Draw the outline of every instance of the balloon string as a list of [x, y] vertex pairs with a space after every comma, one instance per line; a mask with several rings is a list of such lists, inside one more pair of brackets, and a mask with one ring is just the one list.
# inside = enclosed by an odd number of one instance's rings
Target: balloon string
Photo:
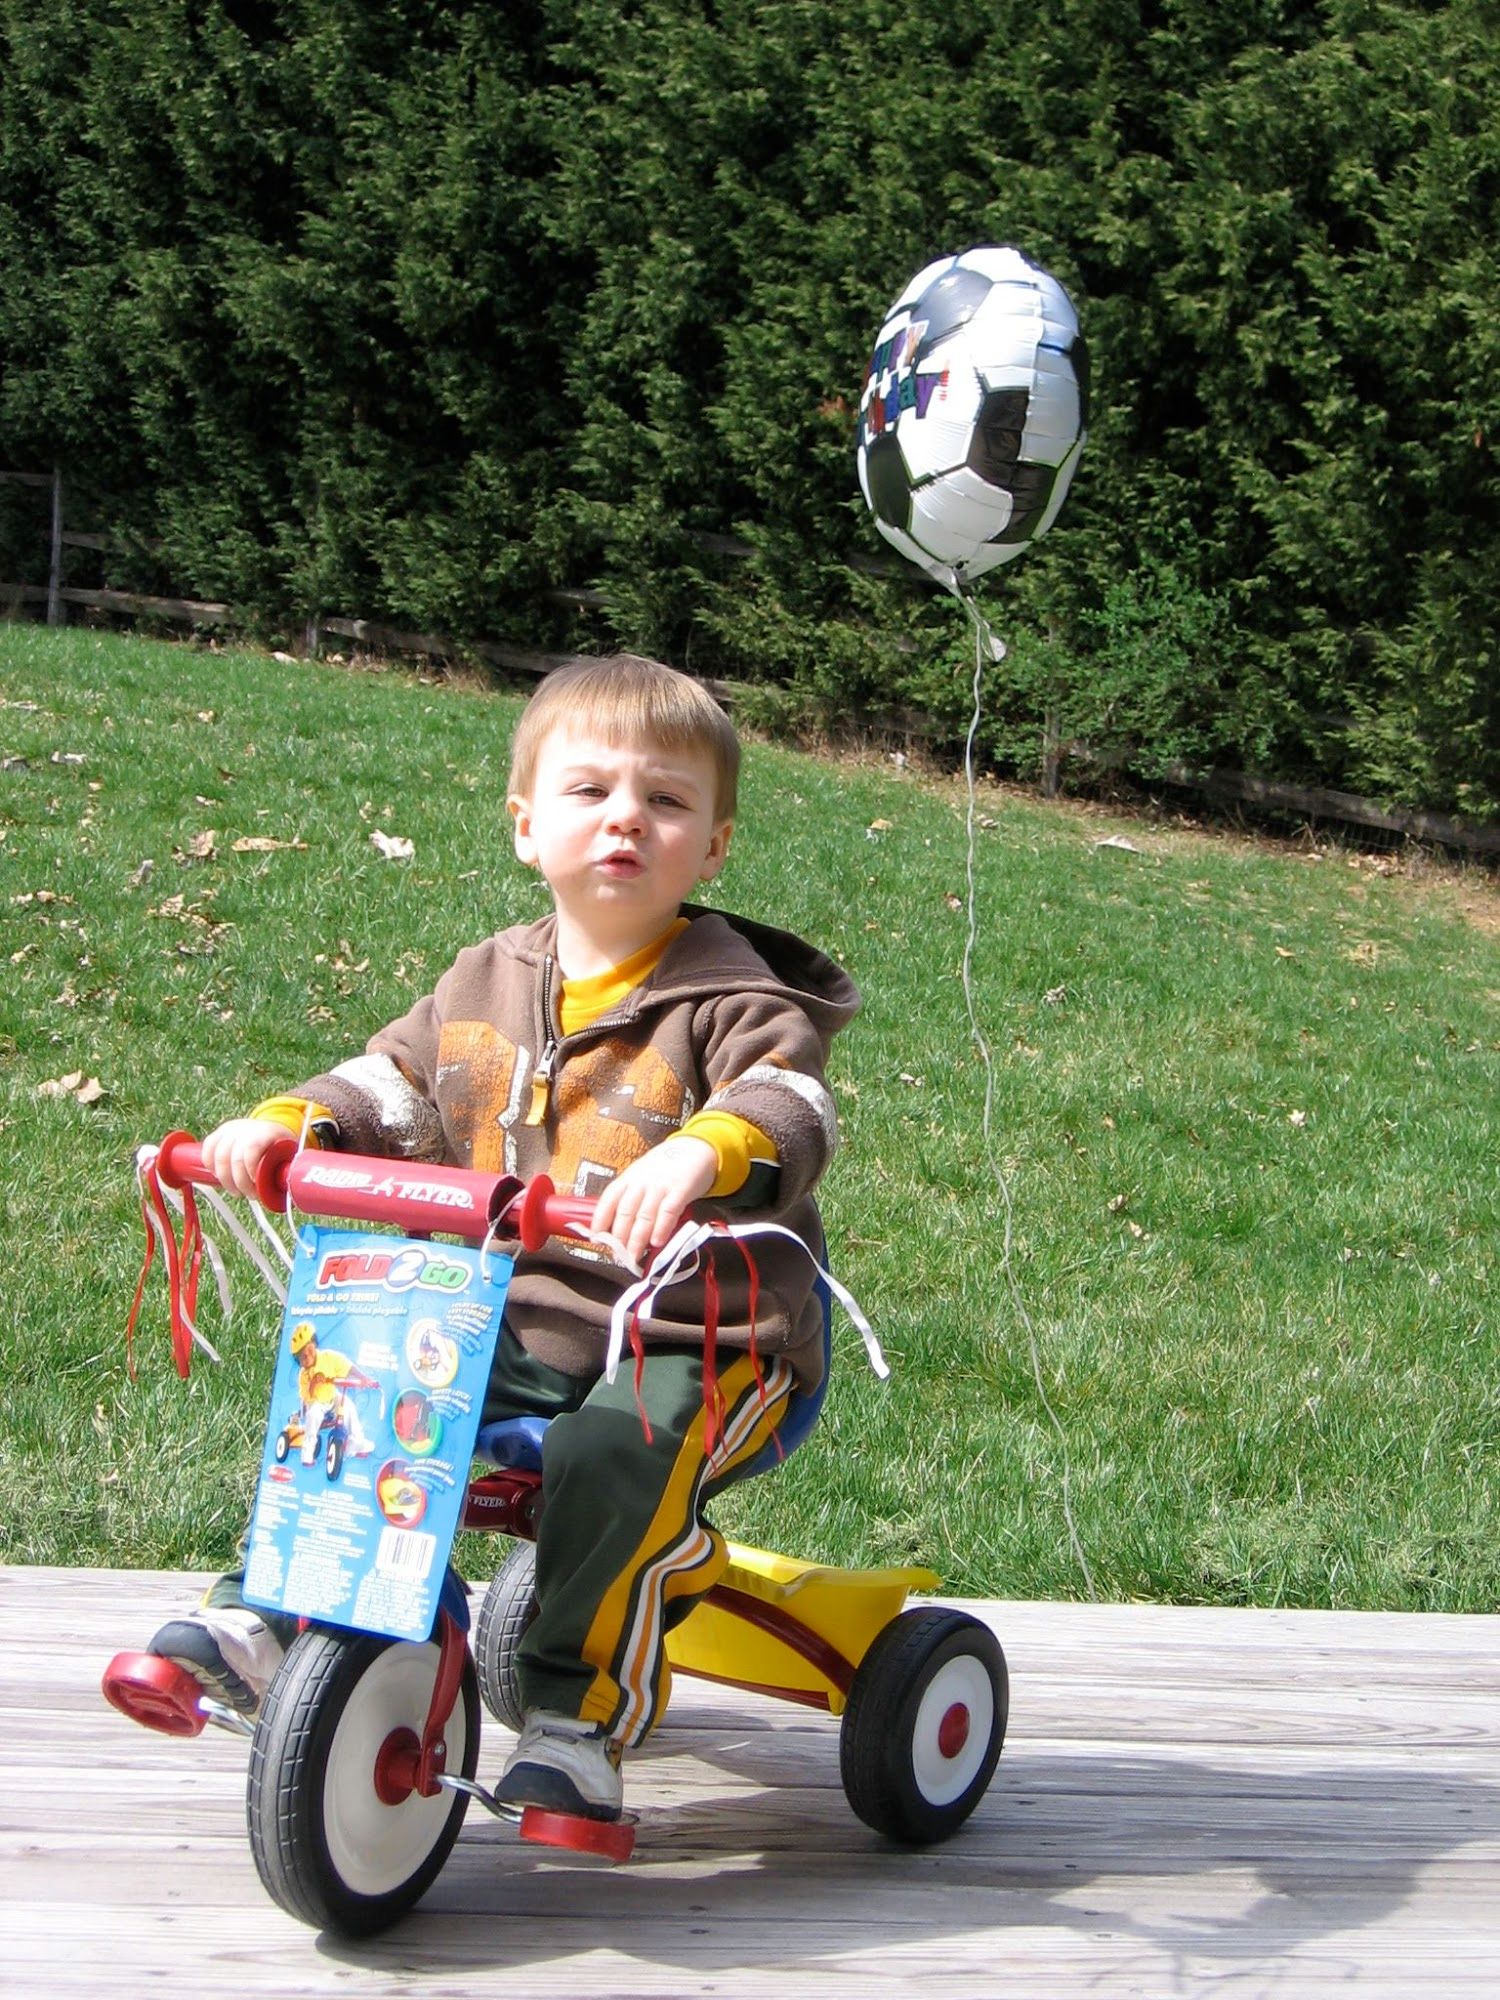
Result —
[[1067, 1435], [1046, 1391], [1038, 1336], [1015, 1271], [1013, 1257], [1014, 1210], [1010, 1182], [997, 1156], [993, 1136], [995, 1081], [991, 1048], [980, 1021], [974, 993], [973, 964], [978, 932], [976, 743], [982, 714], [983, 678], [986, 659], [1002, 660], [1006, 650], [967, 591], [960, 586], [956, 592], [975, 629], [975, 659], [971, 716], [965, 745], [966, 809], [966, 886], [967, 928], [962, 963], [962, 980], [971, 1037], [981, 1058], [984, 1075], [982, 1134], [986, 1157], [1000, 1196], [1003, 1219], [1001, 1240], [1003, 1277], [1014, 1309], [1027, 1337], [1032, 1375], [1041, 1405], [1057, 1438], [1061, 1455], [1061, 1504], [1069, 1540], [1091, 1601], [1098, 1601], [1094, 1579], [1078, 1533], [1071, 1502], [1071, 1466]]

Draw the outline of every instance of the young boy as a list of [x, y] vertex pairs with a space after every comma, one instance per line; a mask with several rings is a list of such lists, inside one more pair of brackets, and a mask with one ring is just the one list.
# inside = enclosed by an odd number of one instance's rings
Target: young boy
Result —
[[[621, 1754], [649, 1732], [665, 1699], [664, 1633], [721, 1574], [727, 1551], [701, 1507], [761, 1451], [782, 1419], [792, 1387], [821, 1379], [824, 1335], [812, 1261], [783, 1239], [757, 1241], [758, 1299], [738, 1256], [719, 1257], [721, 1438], [706, 1443], [702, 1283], [672, 1287], [642, 1323], [641, 1409], [631, 1368], [603, 1379], [610, 1309], [633, 1272], [671, 1238], [689, 1206], [776, 1218], [816, 1251], [822, 1240], [812, 1190], [834, 1151], [837, 1121], [823, 1072], [829, 1044], [860, 1004], [851, 980], [827, 958], [795, 937], [686, 902], [723, 869], [734, 825], [739, 748], [729, 721], [698, 682], [654, 662], [623, 655], [554, 672], [527, 706], [513, 744], [508, 803], [517, 857], [546, 878], [553, 913], [463, 951], [432, 994], [370, 1040], [366, 1052], [209, 1134], [202, 1151], [221, 1183], [249, 1196], [264, 1151], [291, 1128], [315, 1144], [553, 1178], [563, 1190], [597, 1197], [596, 1223], [623, 1255], [560, 1240], [516, 1262], [484, 1416], [548, 1415], [536, 1567], [538, 1610], [517, 1655], [526, 1724], [497, 1789], [503, 1802], [613, 1819], [622, 1812]], [[281, 1652], [280, 1621], [253, 1613], [230, 1576], [214, 1587], [200, 1612], [162, 1628], [151, 1650], [182, 1661], [217, 1696], [253, 1714]]]

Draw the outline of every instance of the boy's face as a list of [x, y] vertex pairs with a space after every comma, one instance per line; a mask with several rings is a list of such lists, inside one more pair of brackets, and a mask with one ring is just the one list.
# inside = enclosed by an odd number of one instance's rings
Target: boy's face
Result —
[[561, 924], [571, 941], [600, 956], [602, 970], [652, 941], [671, 922], [694, 887], [717, 876], [726, 857], [732, 824], [715, 818], [716, 772], [708, 751], [666, 751], [575, 736], [560, 726], [540, 746], [529, 797], [511, 796], [516, 855], [526, 864], [538, 866], [551, 889]]

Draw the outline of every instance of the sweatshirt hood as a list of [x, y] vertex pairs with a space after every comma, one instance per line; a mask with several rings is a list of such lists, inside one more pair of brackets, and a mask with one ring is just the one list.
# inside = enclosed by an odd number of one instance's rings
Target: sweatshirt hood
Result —
[[[686, 903], [679, 914], [689, 920], [687, 929], [675, 939], [652, 974], [630, 997], [636, 1005], [714, 998], [728, 990], [794, 996], [825, 1037], [831, 1038], [858, 1013], [862, 1000], [852, 978], [827, 954], [790, 932], [745, 917]], [[555, 950], [556, 918], [551, 913], [511, 938], [512, 948], [523, 958], [537, 963]]]
[[757, 990], [757, 970], [769, 979], [768, 990], [793, 992], [809, 1014], [830, 1034], [845, 1026], [859, 1010], [862, 1001], [853, 980], [829, 955], [792, 933], [745, 917], [687, 904], [680, 913], [690, 920], [689, 929], [676, 940], [658, 969], [658, 980], [707, 981], [707, 991], [721, 991], [726, 971], [732, 971], [734, 984], [742, 990]]

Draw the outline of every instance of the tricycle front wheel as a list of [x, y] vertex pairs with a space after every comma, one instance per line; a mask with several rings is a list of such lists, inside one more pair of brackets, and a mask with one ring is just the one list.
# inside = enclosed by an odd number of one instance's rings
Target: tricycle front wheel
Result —
[[902, 1843], [924, 1845], [946, 1839], [968, 1818], [989, 1785], [1003, 1745], [1008, 1713], [1008, 1677], [1002, 1650], [990, 1630], [970, 1614], [934, 1607], [904, 1611], [879, 1632], [857, 1670], [840, 1730], [841, 1777], [851, 1808], [872, 1829]]
[[[312, 1628], [296, 1637], [274, 1679], [252, 1741], [247, 1800], [250, 1839], [257, 1868], [268, 1893], [288, 1913], [316, 1927], [362, 1937], [383, 1929], [415, 1903], [436, 1878], [460, 1830], [468, 1796], [444, 1787], [429, 1798], [389, 1781], [395, 1753], [421, 1740], [438, 1668], [439, 1646]], [[466, 1653], [458, 1698], [445, 1727], [447, 1769], [472, 1779], [479, 1756], [479, 1712], [474, 1664]]]

